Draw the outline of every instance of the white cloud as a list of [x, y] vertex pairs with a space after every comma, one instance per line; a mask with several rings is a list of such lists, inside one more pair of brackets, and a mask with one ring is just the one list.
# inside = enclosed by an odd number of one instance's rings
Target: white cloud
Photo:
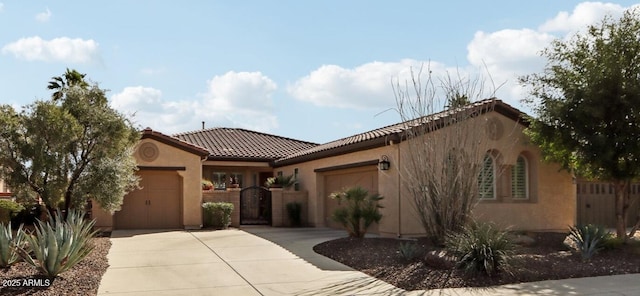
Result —
[[1, 1], [0, 3], [0, 11], [1, 13], [4, 9], [4, 5]]
[[512, 30], [508, 29], [490, 33], [476, 32], [473, 39], [467, 46], [468, 53], [467, 57], [472, 66], [484, 68], [499, 89], [495, 95], [511, 104], [518, 105], [524, 95], [524, 91], [517, 81], [519, 76], [542, 71], [545, 63], [544, 59], [540, 56], [540, 52], [556, 38], [550, 34], [538, 32], [530, 29]]
[[229, 72], [223, 75], [215, 76], [207, 82], [207, 91], [197, 95], [198, 100], [190, 100], [172, 101], [162, 99], [162, 91], [149, 87], [138, 86], [126, 88], [111, 97], [111, 105], [125, 114], [135, 113], [134, 121], [143, 127], [150, 127], [166, 133], [174, 133], [200, 129], [202, 120], [206, 122], [207, 127], [220, 126], [228, 126], [239, 127], [261, 131], [270, 131], [278, 126], [277, 118], [272, 112], [274, 104], [272, 94], [278, 87], [271, 79], [259, 72]]
[[539, 27], [539, 30], [543, 32], [575, 32], [586, 27], [586, 26], [597, 23], [606, 15], [610, 15], [616, 18], [620, 16], [625, 9], [625, 8], [617, 4], [597, 2], [584, 2], [577, 5], [571, 14], [565, 11], [559, 12], [554, 18], [547, 21]]
[[387, 108], [396, 106], [392, 86], [392, 79], [403, 82], [410, 79], [411, 70], [418, 72], [422, 66], [425, 72], [428, 67], [433, 73], [441, 73], [445, 71], [444, 65], [436, 62], [422, 61], [405, 59], [398, 62], [371, 62], [350, 69], [334, 65], [324, 65], [304, 77], [299, 79], [288, 87], [288, 92], [295, 98], [301, 101], [306, 101], [318, 106], [361, 109], [368, 108]]
[[135, 111], [154, 109], [161, 104], [162, 91], [149, 87], [135, 86], [133, 87], [125, 87], [122, 92], [115, 94], [111, 97], [111, 104], [115, 109]]
[[214, 76], [208, 83], [209, 87], [207, 95], [205, 94], [206, 100], [212, 107], [224, 109], [228, 111], [228, 108], [236, 108], [260, 110], [267, 108], [271, 108], [273, 103], [269, 95], [277, 89], [276, 85], [272, 80], [258, 72], [235, 72], [231, 71], [221, 76]]
[[557, 38], [565, 39], [592, 24], [597, 24], [606, 15], [610, 15], [615, 18], [619, 17], [626, 8], [616, 4], [596, 2], [585, 2], [577, 5], [571, 13], [565, 12], [560, 12], [553, 18], [546, 21], [536, 29], [507, 29], [489, 33], [483, 32], [476, 32], [473, 39], [468, 45], [468, 60], [471, 65], [478, 67], [485, 65], [493, 80], [498, 84], [505, 83], [497, 93], [498, 97], [510, 103], [520, 107], [520, 100], [526, 97], [526, 90], [517, 83], [518, 76], [541, 72], [545, 65], [545, 59], [540, 56], [541, 51], [550, 45], [551, 41]]
[[272, 113], [274, 102], [272, 95], [277, 88], [276, 83], [266, 76], [259, 72], [235, 72], [231, 71], [219, 76], [214, 76], [208, 83], [208, 91], [200, 95], [203, 99], [202, 102], [202, 108], [197, 109], [196, 116], [206, 121], [215, 123], [219, 122], [218, 118], [222, 118], [226, 122], [232, 125], [262, 131], [268, 131], [277, 127], [277, 119]]
[[[489, 94], [493, 87], [499, 87], [495, 95], [499, 98], [527, 111], [520, 102], [527, 94], [517, 81], [519, 76], [540, 72], [544, 69], [545, 61], [539, 54], [556, 38], [564, 38], [576, 32], [587, 25], [597, 23], [604, 15], [609, 14], [616, 18], [626, 9], [618, 4], [595, 2], [585, 2], [577, 5], [571, 13], [561, 12], [541, 25], [537, 28], [507, 29], [491, 32], [477, 31], [467, 46], [469, 67], [458, 69], [433, 61], [429, 63], [436, 77], [449, 74], [455, 77], [458, 70], [463, 78], [480, 75], [485, 78], [485, 91]], [[411, 67], [415, 69], [426, 62], [407, 59], [397, 62], [372, 62], [352, 68], [346, 68], [335, 65], [324, 65], [289, 85], [288, 90], [294, 98], [320, 106], [360, 109], [371, 107], [396, 107], [390, 83], [391, 77], [399, 77], [401, 82], [409, 79], [407, 74]]]
[[46, 10], [43, 12], [36, 14], [35, 19], [39, 22], [46, 22], [50, 20], [52, 14], [50, 10], [47, 7]]
[[2, 54], [12, 54], [17, 58], [29, 61], [45, 61], [49, 62], [54, 61], [74, 63], [89, 63], [99, 60], [98, 43], [93, 40], [84, 40], [79, 38], [73, 39], [66, 37], [55, 38], [51, 40], [44, 40], [38, 36], [23, 38], [2, 47]]

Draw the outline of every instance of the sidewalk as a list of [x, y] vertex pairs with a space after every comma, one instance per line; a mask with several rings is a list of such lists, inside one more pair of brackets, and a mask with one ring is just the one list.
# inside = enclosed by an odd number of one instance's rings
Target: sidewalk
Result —
[[103, 295], [416, 295], [595, 295], [640, 295], [640, 278], [639, 274], [591, 278], [574, 279], [517, 284], [488, 288], [464, 288], [408, 292], [371, 277], [313, 252], [312, 248], [315, 244], [345, 235], [340, 231], [318, 228], [295, 229], [283, 228], [246, 228], [245, 231], [234, 229], [218, 231], [114, 231], [111, 238], [112, 244], [108, 257], [110, 266], [102, 279], [98, 294]]

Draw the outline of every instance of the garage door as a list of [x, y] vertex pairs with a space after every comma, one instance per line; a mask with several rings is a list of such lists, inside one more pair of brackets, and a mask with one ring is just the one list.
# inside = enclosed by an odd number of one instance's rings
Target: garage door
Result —
[[[325, 224], [329, 227], [342, 229], [342, 226], [331, 219], [331, 216], [334, 210], [340, 206], [337, 201], [328, 197], [330, 193], [351, 187], [359, 186], [367, 190], [371, 194], [378, 193], [378, 173], [377, 166], [371, 166], [369, 167], [365, 167], [353, 169], [333, 171], [325, 174], [325, 192], [327, 196], [325, 196]], [[372, 225], [369, 231], [373, 233], [377, 233], [377, 225]]]
[[138, 173], [141, 178], [140, 184], [142, 188], [133, 191], [124, 197], [124, 201], [121, 210], [115, 213], [114, 219], [115, 229], [167, 229], [182, 228], [181, 217], [181, 202], [182, 184], [180, 176], [174, 171], [141, 171]]

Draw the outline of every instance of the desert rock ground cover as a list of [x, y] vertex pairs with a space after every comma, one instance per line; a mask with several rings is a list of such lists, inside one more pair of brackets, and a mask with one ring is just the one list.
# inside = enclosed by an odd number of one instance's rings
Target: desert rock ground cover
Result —
[[[536, 240], [532, 245], [518, 247], [513, 258], [511, 272], [503, 272], [493, 277], [483, 276], [466, 276], [461, 271], [454, 268], [444, 260], [434, 260], [433, 257], [421, 256], [411, 261], [404, 260], [399, 253], [400, 244], [407, 240], [379, 238], [367, 238], [363, 239], [343, 238], [323, 243], [313, 247], [316, 252], [401, 288], [408, 290], [461, 287], [482, 287], [514, 283], [560, 279], [634, 273], [640, 273], [640, 249], [637, 244], [627, 245], [616, 249], [603, 251], [597, 254], [589, 261], [583, 262], [580, 256], [569, 251], [563, 244], [566, 234], [556, 233], [536, 233], [530, 235]], [[426, 240], [418, 240], [417, 244], [425, 251], [439, 250]]]

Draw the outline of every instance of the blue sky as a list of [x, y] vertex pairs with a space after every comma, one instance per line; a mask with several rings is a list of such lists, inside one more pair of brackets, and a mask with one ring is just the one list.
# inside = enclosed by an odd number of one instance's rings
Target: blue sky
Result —
[[240, 127], [313, 142], [323, 143], [400, 121], [398, 113], [388, 110], [396, 107], [391, 79], [407, 80], [410, 69], [428, 64], [436, 76], [459, 72], [466, 77], [488, 72], [496, 85], [502, 85], [495, 94], [501, 99], [528, 113], [528, 107], [519, 103], [526, 93], [517, 83], [517, 76], [542, 71], [545, 62], [537, 54], [555, 38], [566, 38], [587, 25], [597, 22], [607, 13], [617, 16], [636, 1], [596, 2], [564, 1], [266, 1], [20, 1], [0, 0], [0, 103], [20, 106], [51, 96], [46, 86], [51, 77], [61, 75], [67, 67], [84, 73], [108, 92], [113, 107], [132, 117], [140, 128], [148, 127], [169, 134], [200, 129], [202, 120], [208, 126]]

